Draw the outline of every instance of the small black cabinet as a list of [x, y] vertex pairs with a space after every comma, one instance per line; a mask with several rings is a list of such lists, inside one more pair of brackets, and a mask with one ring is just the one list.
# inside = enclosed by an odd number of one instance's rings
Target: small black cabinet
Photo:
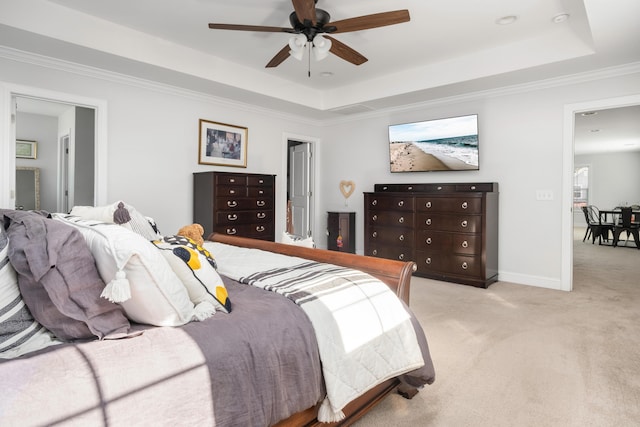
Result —
[[340, 251], [344, 252], [355, 253], [355, 212], [328, 212], [327, 232], [328, 238], [328, 244], [327, 246], [329, 250]]

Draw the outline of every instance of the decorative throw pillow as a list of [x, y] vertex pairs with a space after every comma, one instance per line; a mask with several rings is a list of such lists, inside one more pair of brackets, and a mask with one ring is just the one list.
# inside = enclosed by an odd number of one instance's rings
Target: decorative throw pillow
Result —
[[21, 296], [18, 286], [16, 273], [9, 261], [8, 254], [8, 238], [0, 225], [0, 358], [12, 358], [59, 343], [49, 331], [32, 317]]
[[290, 234], [285, 231], [282, 236], [282, 243], [291, 245], [304, 247], [311, 248], [315, 248], [315, 244], [312, 237], [303, 238]]
[[72, 215], [60, 214], [53, 214], [55, 219], [75, 227], [82, 233], [92, 253], [101, 276], [107, 285], [102, 296], [120, 304], [131, 321], [159, 326], [180, 326], [194, 319], [194, 307], [184, 286], [167, 262], [151, 242], [139, 235], [118, 225], [83, 219]]
[[16, 211], [0, 211], [4, 216], [10, 243], [9, 258], [18, 276], [18, 285], [23, 299], [35, 319], [61, 340], [69, 340], [95, 338], [118, 338], [127, 335], [130, 325], [121, 307], [99, 297], [106, 286], [97, 271], [94, 259], [81, 234], [74, 228], [34, 212]]
[[199, 321], [215, 313], [210, 308], [229, 313], [231, 309], [231, 303], [225, 285], [216, 270], [216, 263], [209, 251], [198, 245], [192, 239], [178, 235], [168, 236], [152, 242], [159, 248], [173, 270], [181, 280], [188, 292], [191, 300], [195, 305]]
[[153, 240], [161, 237], [154, 222], [150, 222], [148, 218], [138, 211], [132, 206], [127, 204], [122, 201], [118, 201], [109, 205], [96, 207], [90, 206], [74, 206], [70, 213], [81, 218], [85, 219], [117, 224], [139, 234], [148, 240]]

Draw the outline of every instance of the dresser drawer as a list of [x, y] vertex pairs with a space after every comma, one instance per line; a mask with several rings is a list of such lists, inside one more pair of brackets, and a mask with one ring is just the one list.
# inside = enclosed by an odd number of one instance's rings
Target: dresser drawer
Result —
[[247, 186], [236, 186], [222, 185], [217, 188], [217, 196], [226, 196], [243, 197], [247, 197]]
[[369, 243], [380, 245], [388, 245], [413, 246], [413, 230], [410, 228], [384, 227], [369, 227], [366, 232]]
[[482, 212], [482, 200], [477, 197], [463, 197], [457, 198], [435, 197], [418, 197], [416, 200], [416, 208], [417, 212], [441, 212], [464, 213], [478, 214]]
[[274, 177], [272, 176], [251, 176], [251, 175], [247, 177], [247, 185], [250, 186], [268, 186], [273, 187], [274, 185]]
[[414, 223], [413, 218], [413, 212], [378, 211], [370, 211], [366, 219], [368, 225], [372, 226], [376, 225], [381, 226], [413, 227]]
[[465, 232], [470, 233], [480, 233], [482, 229], [482, 217], [477, 215], [458, 215], [436, 214], [430, 214], [422, 213], [417, 215], [416, 226], [419, 229], [428, 229], [441, 231]]
[[273, 198], [257, 198], [253, 199], [238, 197], [217, 197], [216, 201], [218, 209], [223, 210], [236, 210], [269, 209], [273, 208]]
[[229, 210], [231, 211], [218, 211], [216, 214], [216, 223], [223, 226], [238, 224], [249, 224], [254, 223], [259, 224], [273, 222], [273, 214], [271, 210], [239, 211]]
[[215, 174], [215, 180], [216, 188], [222, 185], [229, 186], [247, 186], [247, 176], [239, 174], [229, 174], [223, 173], [225, 174]]
[[272, 224], [251, 224], [225, 225], [216, 224], [215, 229], [216, 232], [229, 235], [236, 235], [246, 237], [264, 239], [273, 240], [274, 232], [274, 228]]
[[482, 260], [480, 256], [452, 255], [441, 252], [420, 251], [416, 251], [416, 257], [415, 261], [417, 265], [417, 271], [424, 274], [432, 273], [451, 274], [460, 276], [479, 277], [482, 271]]
[[370, 209], [381, 210], [406, 211], [414, 211], [414, 198], [410, 196], [389, 196], [391, 197], [372, 195], [365, 195], [365, 202], [369, 207]]
[[409, 261], [413, 260], [413, 250], [411, 247], [395, 246], [385, 245], [369, 244], [365, 250], [365, 255], [389, 259], [404, 261]]
[[482, 248], [481, 244], [482, 240], [479, 235], [475, 234], [455, 233], [427, 230], [423, 230], [418, 232], [416, 239], [416, 250], [438, 251], [450, 253], [467, 254], [472, 255], [481, 254]]
[[254, 198], [263, 197], [273, 198], [274, 192], [274, 191], [273, 187], [263, 186], [265, 187], [254, 186], [256, 187], [247, 187], [247, 193], [248, 197]]

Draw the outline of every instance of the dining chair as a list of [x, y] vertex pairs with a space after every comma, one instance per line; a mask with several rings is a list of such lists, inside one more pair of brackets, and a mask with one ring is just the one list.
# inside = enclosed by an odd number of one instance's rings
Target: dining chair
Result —
[[609, 232], [613, 236], [614, 224], [615, 220], [607, 221], [607, 217], [603, 220], [599, 209], [594, 205], [589, 205], [587, 206], [590, 211], [590, 215], [592, 219], [598, 223], [600, 232], [599, 237], [599, 244], [603, 240], [608, 243], [609, 240]]
[[605, 232], [597, 216], [595, 216], [595, 211], [589, 206], [583, 206], [582, 210], [585, 216], [585, 220], [587, 224], [587, 228], [585, 234], [583, 238], [583, 242], [587, 239], [591, 239], [593, 245], [597, 237], [600, 244], [603, 233], [607, 233], [606, 234], [608, 240], [608, 230]]
[[620, 223], [616, 223], [613, 234], [613, 245], [615, 248], [618, 244], [620, 234], [625, 230], [627, 234], [627, 239], [625, 242], [625, 247], [630, 235], [633, 235], [635, 243], [637, 248], [640, 249], [640, 224], [632, 222], [632, 207], [622, 207], [621, 210], [620, 219]]

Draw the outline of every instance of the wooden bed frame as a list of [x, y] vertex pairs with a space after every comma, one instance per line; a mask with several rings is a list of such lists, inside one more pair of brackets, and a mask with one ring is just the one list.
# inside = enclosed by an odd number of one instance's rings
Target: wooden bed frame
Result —
[[[267, 241], [213, 233], [207, 239], [212, 241], [241, 247], [254, 248], [286, 255], [299, 257], [316, 261], [348, 267], [363, 271], [381, 280], [394, 290], [398, 297], [409, 304], [410, 281], [412, 273], [416, 270], [415, 262], [404, 262], [345, 253], [320, 249], [314, 249]], [[277, 423], [275, 427], [328, 426], [348, 426], [360, 418], [391, 392], [398, 387], [398, 392], [405, 397], [410, 399], [419, 391], [400, 383], [398, 379], [394, 378], [375, 387], [363, 395], [348, 404], [343, 411], [347, 417], [339, 423], [320, 423], [317, 419], [319, 405], [307, 409]]]

